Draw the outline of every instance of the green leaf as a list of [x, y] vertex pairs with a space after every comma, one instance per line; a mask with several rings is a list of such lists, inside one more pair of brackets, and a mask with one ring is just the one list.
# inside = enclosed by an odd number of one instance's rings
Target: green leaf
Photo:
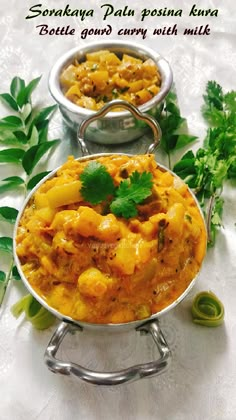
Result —
[[32, 126], [31, 134], [29, 139], [28, 140], [30, 145], [33, 146], [38, 144], [39, 140], [39, 136], [37, 128], [34, 126]]
[[183, 157], [182, 159], [175, 164], [173, 169], [176, 174], [180, 176], [183, 172], [185, 176], [187, 174], [192, 174], [196, 173], [195, 162], [195, 158], [189, 157]]
[[52, 115], [55, 110], [57, 109], [57, 105], [51, 105], [53, 106], [46, 107], [41, 109], [36, 115], [33, 120], [33, 123], [36, 127], [40, 123], [47, 119], [48, 117]]
[[6, 278], [6, 273], [2, 271], [0, 271], [0, 282], [3, 283], [5, 282]]
[[180, 111], [177, 105], [173, 102], [167, 101], [165, 108], [165, 110], [169, 112], [178, 116], [180, 116]]
[[50, 173], [50, 171], [47, 171], [39, 173], [30, 179], [27, 185], [27, 189], [30, 190], [34, 188], [38, 183], [42, 179]]
[[228, 178], [231, 179], [235, 179], [236, 177], [236, 158], [235, 161], [232, 162], [228, 170]]
[[18, 271], [16, 266], [14, 266], [12, 270], [12, 276], [14, 279], [18, 281], [21, 280], [21, 277]]
[[23, 144], [26, 144], [28, 140], [27, 136], [23, 131], [17, 130], [18, 131], [14, 131], [13, 133], [16, 138], [18, 141], [19, 142]]
[[223, 92], [222, 88], [217, 82], [213, 81], [209, 81], [207, 84], [206, 90], [206, 94], [204, 96], [205, 103], [209, 106], [213, 106], [215, 108], [219, 110], [223, 110]]
[[10, 130], [14, 130], [14, 129], [22, 127], [22, 121], [19, 117], [15, 116], [9, 116], [0, 120], [0, 127], [1, 129]]
[[4, 206], [5, 207], [0, 207], [0, 217], [5, 220], [9, 222], [10, 223], [15, 223], [16, 217], [17, 219], [18, 211], [18, 210], [12, 207]]
[[14, 77], [12, 80], [10, 87], [10, 91], [12, 96], [16, 99], [19, 94], [21, 90], [25, 88], [25, 81], [19, 77]]
[[31, 174], [31, 173], [38, 162], [46, 153], [47, 151], [56, 145], [59, 141], [60, 140], [54, 140], [33, 146], [25, 152], [25, 154], [22, 161], [22, 165], [24, 169], [28, 175]]
[[195, 141], [197, 138], [198, 137], [186, 134], [179, 134], [177, 140], [176, 145], [176, 149], [179, 149], [186, 146], [191, 143]]
[[12, 253], [13, 249], [13, 242], [12, 238], [8, 237], [0, 237], [0, 251], [6, 252], [8, 253]]
[[133, 201], [137, 204], [142, 202], [146, 198], [151, 195], [152, 191], [153, 182], [152, 181], [152, 174], [148, 172], [139, 173], [138, 171], [134, 171], [129, 178], [121, 182], [116, 192], [116, 196], [122, 198], [127, 198]]
[[152, 181], [152, 174], [148, 172], [139, 173], [138, 171], [134, 171], [129, 178], [121, 182], [115, 193], [116, 197], [111, 203], [110, 208], [113, 213], [118, 216], [122, 216], [126, 218], [133, 217], [137, 215], [136, 204], [142, 203], [144, 199], [151, 195], [152, 191], [153, 182]]
[[17, 97], [17, 103], [20, 108], [22, 108], [24, 104], [25, 105], [30, 102], [32, 92], [35, 89], [39, 82], [41, 78], [41, 75], [40, 77], [33, 79], [28, 85], [21, 89]]
[[4, 102], [5, 103], [9, 106], [10, 106], [10, 108], [16, 111], [20, 110], [19, 109], [19, 108], [15, 100], [11, 95], [7, 93], [2, 93], [4, 94], [0, 94], [0, 100], [1, 98]]
[[10, 135], [2, 136], [2, 138], [0, 138], [0, 142], [2, 145], [9, 146], [9, 145], [12, 146], [19, 146], [19, 142], [15, 136], [8, 134]]
[[0, 193], [3, 193], [12, 189], [14, 189], [18, 187], [23, 184], [24, 184], [24, 180], [21, 178], [17, 176], [13, 176], [11, 177], [6, 178], [2, 180], [1, 179], [0, 188]]
[[38, 142], [41, 143], [47, 142], [48, 140], [48, 132], [49, 124], [49, 120], [45, 120], [45, 121], [38, 124], [39, 130], [39, 138]]
[[202, 114], [207, 121], [213, 126], [221, 125], [224, 124], [225, 118], [225, 117], [222, 111], [212, 107], [212, 106], [208, 108], [204, 107], [202, 109]]
[[82, 183], [81, 193], [84, 199], [92, 204], [98, 204], [107, 199], [108, 196], [114, 193], [114, 185], [113, 180], [111, 176], [108, 172], [105, 166], [95, 161], [90, 161], [80, 176]]
[[137, 209], [133, 201], [132, 201], [127, 198], [121, 198], [117, 197], [117, 198], [113, 200], [110, 206], [112, 213], [119, 217], [123, 217], [127, 219], [136, 216], [138, 212], [137, 213]]
[[216, 189], [217, 188], [221, 188], [224, 181], [227, 177], [229, 164], [228, 165], [228, 161], [220, 160], [216, 162], [213, 172], [213, 183]]
[[170, 134], [172, 135], [166, 134], [162, 136], [162, 146], [166, 153], [168, 153], [176, 148], [177, 141], [178, 139], [178, 135]]
[[23, 106], [21, 115], [23, 120], [25, 121], [25, 124], [27, 124], [32, 112], [32, 107], [30, 103], [28, 103]]
[[0, 151], [0, 162], [3, 163], [20, 163], [22, 160], [25, 154], [25, 151], [21, 149], [17, 148], [9, 148]]
[[211, 219], [211, 223], [216, 226], [222, 226], [222, 221], [223, 207], [224, 201], [221, 197], [217, 197], [215, 200], [215, 203], [212, 212]]
[[236, 91], [231, 91], [224, 95], [224, 99], [225, 105], [226, 110], [227, 110], [233, 113], [236, 113]]

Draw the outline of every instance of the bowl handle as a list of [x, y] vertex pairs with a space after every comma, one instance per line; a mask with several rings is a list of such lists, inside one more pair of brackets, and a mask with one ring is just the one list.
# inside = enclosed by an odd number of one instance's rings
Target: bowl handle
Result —
[[81, 327], [69, 324], [64, 322], [60, 323], [57, 329], [51, 339], [46, 349], [44, 359], [47, 366], [52, 372], [61, 374], [74, 376], [86, 382], [98, 385], [116, 385], [131, 382], [140, 379], [154, 376], [163, 372], [169, 365], [171, 354], [165, 339], [160, 328], [157, 320], [145, 323], [136, 329], [142, 333], [150, 333], [158, 349], [160, 356], [156, 361], [136, 365], [119, 371], [111, 372], [100, 372], [90, 370], [72, 362], [65, 362], [56, 358], [56, 354], [65, 335], [73, 330], [77, 329], [82, 330]]
[[87, 118], [81, 123], [79, 128], [77, 132], [77, 139], [81, 147], [82, 155], [90, 155], [84, 139], [85, 131], [89, 124], [98, 119], [106, 115], [110, 110], [114, 108], [121, 107], [126, 109], [132, 113], [137, 119], [145, 122], [151, 127], [153, 131], [154, 139], [153, 143], [147, 149], [146, 153], [153, 153], [155, 149], [160, 143], [162, 133], [159, 125], [155, 118], [145, 113], [140, 112], [138, 108], [126, 101], [117, 99], [118, 100], [113, 100], [106, 104], [97, 112], [93, 115]]

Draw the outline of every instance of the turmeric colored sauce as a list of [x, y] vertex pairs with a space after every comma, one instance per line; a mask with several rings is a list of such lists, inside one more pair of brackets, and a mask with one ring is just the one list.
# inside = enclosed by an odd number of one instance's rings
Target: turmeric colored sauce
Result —
[[184, 183], [178, 178], [158, 167], [153, 155], [126, 156], [121, 154], [96, 158], [105, 166], [117, 185], [134, 171], [147, 171], [152, 173], [153, 179], [152, 195], [138, 205], [138, 214], [136, 218], [124, 219], [108, 212], [106, 202], [95, 206], [83, 201], [80, 191], [81, 183], [79, 178], [89, 161], [77, 161], [72, 157], [57, 171], [56, 175], [44, 182], [35, 193], [24, 210], [17, 230], [17, 252], [25, 276], [36, 292], [51, 306], [63, 314], [77, 320], [94, 323], [124, 323], [147, 318], [168, 306], [178, 298], [186, 289], [198, 272], [206, 251], [206, 235], [205, 226], [200, 212], [193, 197]]

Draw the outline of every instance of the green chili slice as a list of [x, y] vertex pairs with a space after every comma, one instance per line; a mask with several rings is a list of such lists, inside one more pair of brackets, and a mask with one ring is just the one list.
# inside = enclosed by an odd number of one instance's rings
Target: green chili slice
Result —
[[209, 291], [205, 291], [198, 293], [195, 297], [193, 301], [191, 310], [194, 323], [209, 327], [216, 327], [222, 324], [224, 320], [224, 307], [222, 303], [215, 294]]
[[36, 329], [41, 330], [47, 329], [49, 327], [55, 322], [55, 317], [40, 304], [32, 295], [28, 294], [22, 298], [12, 306], [11, 311], [14, 317], [17, 318], [24, 312], [27, 320], [32, 323], [32, 324]]
[[158, 252], [161, 252], [163, 249], [165, 245], [165, 230], [168, 225], [167, 221], [165, 219], [161, 219], [158, 224]]

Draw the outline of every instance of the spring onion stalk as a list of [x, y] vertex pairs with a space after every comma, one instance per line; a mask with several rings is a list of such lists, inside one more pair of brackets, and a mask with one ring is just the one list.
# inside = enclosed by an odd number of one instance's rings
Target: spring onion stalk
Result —
[[55, 317], [40, 304], [32, 295], [28, 294], [22, 298], [12, 306], [11, 311], [14, 317], [17, 318], [25, 311], [25, 316], [28, 321], [31, 322], [34, 327], [39, 330], [44, 330], [51, 326], [55, 321]]
[[216, 327], [222, 324], [224, 320], [224, 307], [222, 303], [215, 294], [210, 291], [205, 291], [198, 293], [195, 297], [193, 301], [191, 310], [194, 323], [209, 327]]

